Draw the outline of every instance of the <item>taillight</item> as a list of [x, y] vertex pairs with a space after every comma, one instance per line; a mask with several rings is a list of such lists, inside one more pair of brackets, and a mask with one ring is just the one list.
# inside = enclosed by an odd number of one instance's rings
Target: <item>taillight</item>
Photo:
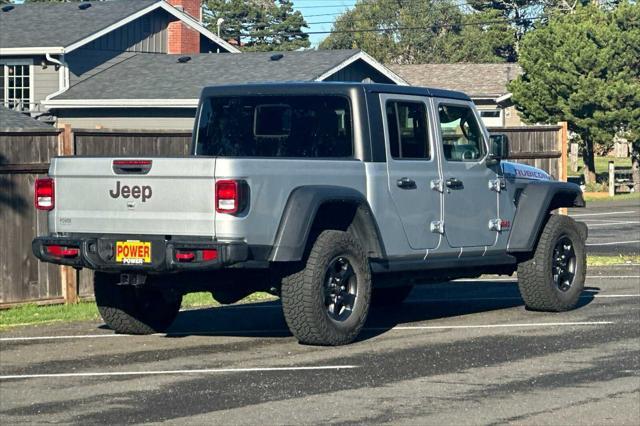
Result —
[[220, 180], [216, 182], [215, 189], [215, 204], [216, 212], [220, 213], [233, 214], [238, 213], [241, 209], [240, 205], [241, 201], [241, 182], [234, 180]]
[[77, 257], [79, 254], [79, 248], [75, 247], [69, 247], [57, 245], [50, 245], [45, 247], [48, 254], [57, 257], [61, 258], [66, 257]]
[[50, 178], [43, 178], [35, 180], [35, 207], [40, 210], [52, 210], [55, 206], [55, 191], [54, 180]]
[[175, 255], [176, 259], [180, 262], [189, 262], [193, 261], [196, 257], [195, 253], [193, 252], [177, 252]]

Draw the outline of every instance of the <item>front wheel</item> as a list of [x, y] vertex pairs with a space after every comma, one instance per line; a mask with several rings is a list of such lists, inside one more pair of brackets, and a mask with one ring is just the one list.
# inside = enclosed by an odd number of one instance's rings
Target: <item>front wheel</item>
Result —
[[118, 333], [127, 334], [151, 334], [166, 331], [175, 319], [179, 311], [182, 300], [181, 296], [169, 298], [159, 290], [151, 288], [147, 285], [142, 287], [136, 287], [129, 285], [119, 285], [121, 275], [94, 272], [94, 290], [97, 307], [103, 319], [108, 326]]
[[319, 345], [341, 345], [350, 343], [358, 336], [366, 320], [369, 308], [371, 295], [371, 276], [368, 260], [364, 251], [353, 237], [345, 232], [328, 230], [322, 232], [315, 241], [303, 269], [284, 278], [282, 283], [281, 298], [285, 319], [292, 333], [301, 343]]
[[552, 215], [549, 219], [543, 230], [534, 254], [532, 258], [518, 265], [518, 284], [521, 295], [528, 309], [542, 311], [553, 311], [558, 312], [573, 309], [578, 303], [581, 294], [583, 290], [586, 273], [586, 254], [584, 237], [577, 223], [568, 216]]

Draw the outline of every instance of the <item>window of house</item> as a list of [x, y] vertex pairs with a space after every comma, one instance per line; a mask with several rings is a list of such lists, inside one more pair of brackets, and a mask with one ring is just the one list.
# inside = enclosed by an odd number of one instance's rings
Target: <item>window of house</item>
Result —
[[30, 64], [0, 64], [0, 99], [5, 106], [11, 109], [26, 111], [30, 109], [31, 89]]
[[494, 109], [492, 110], [479, 110], [480, 115], [482, 120], [487, 127], [503, 127], [502, 113], [502, 109]]
[[390, 101], [386, 103], [386, 112], [391, 156], [395, 159], [418, 159], [422, 160], [431, 158], [429, 141], [426, 108], [424, 103], [420, 102], [396, 101]]

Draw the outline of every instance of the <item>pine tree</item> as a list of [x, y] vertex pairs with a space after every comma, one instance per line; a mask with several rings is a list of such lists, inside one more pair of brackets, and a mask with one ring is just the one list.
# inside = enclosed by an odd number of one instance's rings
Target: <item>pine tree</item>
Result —
[[519, 62], [525, 73], [510, 85], [514, 101], [524, 119], [533, 123], [567, 121], [570, 129], [580, 136], [585, 167], [585, 183], [595, 183], [594, 151], [598, 147], [606, 147], [611, 145], [615, 135], [626, 136], [639, 150], [640, 118], [640, 4], [624, 1], [617, 8], [611, 9], [590, 5], [578, 7], [574, 13], [552, 18], [548, 24], [529, 33], [523, 39]]
[[221, 29], [221, 36], [227, 40], [234, 40], [241, 49], [247, 51], [257, 51], [294, 50], [310, 47], [308, 35], [303, 33], [302, 29], [308, 27], [301, 13], [293, 10], [293, 2], [289, 0], [208, 0], [203, 2], [204, 8], [204, 20], [209, 29], [215, 33], [217, 29], [217, 22], [220, 17], [224, 20]]

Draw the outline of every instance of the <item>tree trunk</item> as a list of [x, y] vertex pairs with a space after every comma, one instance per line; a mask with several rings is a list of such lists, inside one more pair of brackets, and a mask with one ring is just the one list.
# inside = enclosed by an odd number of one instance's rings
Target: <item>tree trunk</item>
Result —
[[582, 155], [583, 157], [584, 169], [583, 171], [585, 184], [596, 184], [596, 176], [594, 155], [593, 142], [590, 138], [586, 137]]

